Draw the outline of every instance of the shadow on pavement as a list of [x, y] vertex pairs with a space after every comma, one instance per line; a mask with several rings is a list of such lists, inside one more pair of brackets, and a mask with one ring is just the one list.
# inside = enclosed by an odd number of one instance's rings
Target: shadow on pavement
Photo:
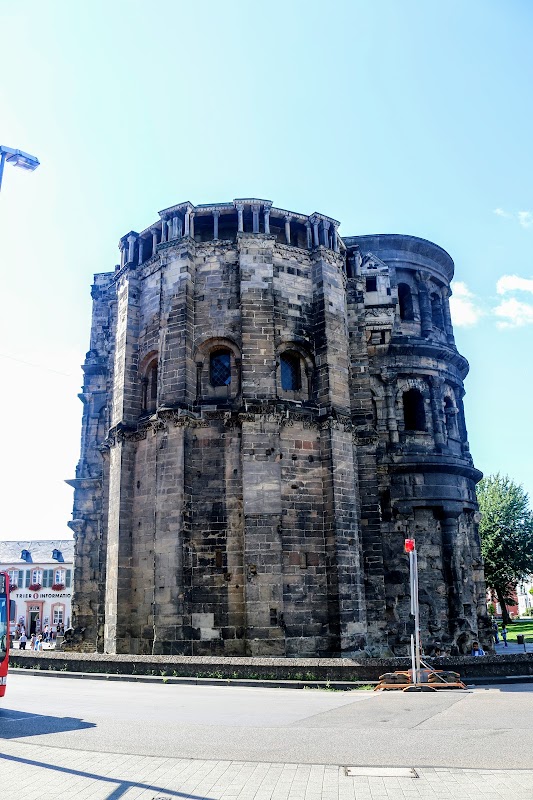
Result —
[[0, 709], [0, 739], [8, 739], [85, 729], [96, 727], [94, 723], [86, 722], [77, 718], [49, 716], [29, 713], [2, 707]]
[[153, 800], [169, 800], [174, 797], [183, 797], [192, 800], [210, 800], [204, 796], [197, 796], [186, 792], [184, 793], [158, 787], [148, 783], [124, 780], [119, 778], [112, 778], [105, 776], [79, 770], [71, 769], [34, 760], [14, 756], [6, 755], [0, 753], [0, 759], [21, 765], [37, 767], [43, 769], [50, 770], [58, 774], [57, 778], [62, 774], [85, 778], [99, 782], [117, 785], [107, 797], [106, 800], [118, 800], [131, 788], [136, 788], [150, 790], [161, 794]]

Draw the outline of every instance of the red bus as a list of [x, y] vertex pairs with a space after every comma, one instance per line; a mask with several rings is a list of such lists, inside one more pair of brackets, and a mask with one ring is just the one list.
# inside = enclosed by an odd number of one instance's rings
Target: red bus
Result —
[[4, 697], [6, 687], [9, 653], [9, 581], [7, 573], [0, 572], [0, 697]]

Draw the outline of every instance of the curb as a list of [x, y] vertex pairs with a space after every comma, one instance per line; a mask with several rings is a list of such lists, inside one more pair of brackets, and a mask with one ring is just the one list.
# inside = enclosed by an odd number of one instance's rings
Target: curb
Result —
[[55, 678], [65, 678], [110, 681], [119, 681], [157, 684], [161, 683], [203, 686], [219, 686], [226, 685], [262, 688], [315, 689], [343, 691], [349, 691], [361, 689], [361, 687], [373, 687], [377, 685], [378, 681], [355, 681], [351, 682], [333, 681], [305, 681], [222, 678], [207, 678], [141, 675], [114, 674], [110, 673], [86, 673], [65, 671], [28, 669], [15, 667], [10, 667], [9, 674], [22, 674]]

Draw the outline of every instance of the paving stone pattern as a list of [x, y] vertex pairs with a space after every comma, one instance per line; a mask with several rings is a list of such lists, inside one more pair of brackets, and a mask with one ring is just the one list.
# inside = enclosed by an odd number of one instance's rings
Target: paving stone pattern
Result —
[[437, 647], [454, 655], [468, 652], [475, 637], [490, 649], [474, 486], [479, 477], [469, 451], [462, 399], [468, 364], [455, 347], [448, 302], [454, 266], [448, 254], [432, 243], [406, 235], [339, 237], [336, 221], [322, 214], [304, 215], [272, 207], [272, 202], [252, 198], [203, 207], [183, 203], [161, 212], [159, 220], [141, 233], [131, 231], [120, 240], [121, 263], [114, 271], [95, 275], [90, 348], [84, 365], [82, 445], [74, 486], [75, 588], [73, 603], [76, 648], [110, 653], [295, 657], [407, 655], [410, 638], [408, 563], [402, 547], [406, 536], [415, 536], [419, 558], [421, 623], [426, 653]]
[[480, 770], [432, 768], [415, 768], [417, 778], [378, 776], [379, 769], [369, 767], [367, 776], [348, 777], [344, 766], [287, 764], [159, 758], [111, 753], [99, 753], [33, 745], [5, 740], [0, 757], [0, 785], [5, 796], [15, 794], [28, 800], [66, 800], [75, 797], [79, 800], [173, 800], [178, 797], [193, 800], [306, 800], [434, 800], [441, 797], [456, 800], [511, 800], [532, 798], [533, 770]]

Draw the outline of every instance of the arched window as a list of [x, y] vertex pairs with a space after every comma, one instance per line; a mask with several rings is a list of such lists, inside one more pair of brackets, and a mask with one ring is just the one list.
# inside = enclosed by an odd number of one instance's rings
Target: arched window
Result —
[[419, 390], [413, 388], [403, 393], [403, 406], [405, 431], [426, 431], [426, 425], [424, 403], [424, 398]]
[[284, 391], [299, 391], [301, 388], [301, 359], [296, 353], [286, 352], [280, 356], [281, 380], [281, 386]]
[[215, 350], [210, 355], [210, 363], [209, 368], [210, 382], [213, 387], [229, 386], [231, 383], [231, 352], [228, 350]]
[[400, 314], [401, 321], [410, 321], [414, 320], [413, 301], [410, 287], [404, 283], [400, 283], [398, 286], [398, 295]]
[[432, 322], [434, 326], [440, 330], [444, 330], [444, 322], [442, 306], [442, 302], [440, 296], [436, 293], [431, 294], [431, 302]]
[[157, 360], [152, 360], [147, 368], [143, 382], [142, 404], [143, 412], [154, 412], [157, 407], [158, 373]]

